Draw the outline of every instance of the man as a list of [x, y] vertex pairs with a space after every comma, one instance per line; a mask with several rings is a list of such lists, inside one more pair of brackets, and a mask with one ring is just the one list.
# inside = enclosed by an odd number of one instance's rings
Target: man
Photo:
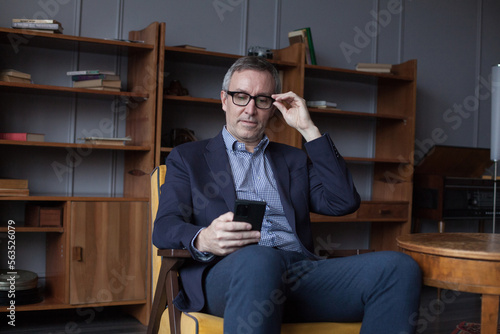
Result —
[[[236, 61], [225, 76], [221, 93], [222, 107], [226, 115], [226, 125], [217, 137], [175, 147], [167, 158], [167, 173], [153, 235], [153, 243], [160, 248], [187, 248], [194, 258], [181, 269], [182, 290], [175, 300], [176, 306], [183, 311], [204, 311], [224, 318], [224, 333], [280, 333], [281, 322], [363, 321], [362, 333], [409, 333], [414, 331], [411, 320], [418, 310], [420, 287], [420, 272], [416, 263], [404, 254], [396, 252], [379, 252], [339, 259], [320, 260], [314, 255], [309, 212], [331, 215], [345, 215], [359, 208], [360, 199], [344, 162], [327, 133], [322, 135], [311, 119], [304, 100], [292, 92], [280, 94], [279, 76], [274, 67], [260, 57], [243, 57]], [[299, 149], [269, 141], [264, 131], [276, 108], [280, 111], [287, 124], [299, 131], [306, 141], [307, 154]], [[261, 200], [268, 203], [261, 231], [252, 231], [249, 223], [233, 221], [235, 199]]]

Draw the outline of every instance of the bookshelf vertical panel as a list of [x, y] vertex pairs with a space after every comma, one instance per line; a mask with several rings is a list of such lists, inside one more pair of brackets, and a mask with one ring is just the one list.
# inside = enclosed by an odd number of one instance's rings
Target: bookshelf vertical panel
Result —
[[156, 111], [157, 72], [158, 56], [159, 23], [154, 23], [141, 31], [134, 31], [129, 33], [129, 39], [134, 40], [142, 40], [146, 43], [153, 44], [155, 47], [147, 52], [138, 52], [134, 49], [129, 56], [128, 85], [128, 90], [134, 92], [148, 93], [148, 98], [144, 101], [129, 101], [127, 109], [127, 125], [126, 134], [132, 137], [132, 144], [149, 146], [151, 150], [146, 153], [131, 152], [125, 156], [124, 191], [124, 196], [148, 197], [149, 193], [148, 185], [149, 181], [145, 175], [149, 175], [154, 166], [154, 154]]
[[155, 139], [154, 166], [158, 166], [164, 162], [159, 161], [161, 160], [161, 148], [162, 126], [163, 121], [162, 117], [163, 111], [163, 104], [164, 96], [163, 98], [164, 83], [165, 61], [165, 43], [166, 25], [163, 21], [159, 26], [158, 60], [157, 75], [156, 102], [155, 129]]
[[[280, 61], [296, 64], [296, 66], [280, 68], [282, 78], [282, 92], [292, 91], [302, 97], [304, 93], [304, 66], [305, 60], [304, 45], [300, 43], [296, 43], [286, 48], [277, 50], [273, 50], [273, 59]], [[270, 140], [288, 144], [297, 147], [302, 147], [302, 138], [299, 132], [291, 128], [286, 124], [278, 110], [277, 109], [275, 115], [269, 124], [266, 133], [270, 139]]]

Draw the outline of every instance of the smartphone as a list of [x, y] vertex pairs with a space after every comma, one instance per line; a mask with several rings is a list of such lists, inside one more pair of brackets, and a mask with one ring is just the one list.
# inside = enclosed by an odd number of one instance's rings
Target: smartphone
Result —
[[266, 208], [266, 201], [239, 200], [237, 199], [235, 203], [234, 216], [233, 221], [249, 222], [252, 226], [252, 230], [260, 231], [261, 229], [264, 216]]

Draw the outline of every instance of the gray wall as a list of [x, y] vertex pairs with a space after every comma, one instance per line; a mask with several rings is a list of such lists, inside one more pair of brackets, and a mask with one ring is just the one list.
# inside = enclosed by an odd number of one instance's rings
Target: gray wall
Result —
[[[394, 0], [308, 0], [190, 0], [184, 1], [162, 0], [123, 0], [109, 1], [85, 0], [1, 0], [0, 5], [0, 26], [8, 27], [12, 17], [45, 17], [57, 19], [63, 23], [65, 34], [107, 38], [126, 38], [129, 30], [140, 29], [153, 21], [166, 22], [167, 30], [166, 45], [190, 44], [204, 46], [209, 50], [243, 55], [249, 46], [256, 45], [279, 48], [288, 46], [287, 32], [296, 28], [308, 26], [312, 29], [318, 62], [322, 65], [353, 68], [357, 62], [401, 62], [413, 58], [418, 59], [418, 88], [416, 146], [417, 159], [433, 144], [474, 147], [489, 147], [490, 115], [489, 79], [491, 66], [499, 62], [500, 2], [492, 0], [405, 0], [401, 2]], [[441, 128], [445, 134], [436, 136]], [[381, 15], [376, 21], [376, 13]]]
[[[415, 154], [418, 161], [433, 144], [474, 147], [490, 147], [490, 71], [492, 65], [500, 62], [500, 2], [492, 0], [286, 0], [114, 0], [1, 0], [0, 5], [0, 26], [9, 27], [12, 18], [53, 18], [62, 22], [65, 34], [104, 38], [127, 38], [128, 31], [142, 29], [153, 21], [166, 22], [166, 45], [192, 44], [205, 47], [211, 51], [239, 54], [245, 54], [248, 47], [255, 45], [277, 48], [289, 46], [287, 32], [307, 26], [312, 29], [318, 64], [353, 69], [358, 62], [398, 63], [411, 59], [418, 59], [418, 83]], [[56, 52], [46, 56], [47, 68], [51, 71], [90, 67], [104, 63], [123, 73], [126, 64], [93, 55], [76, 56], [66, 52]], [[73, 104], [69, 101], [59, 101], [60, 107], [71, 110], [64, 122], [77, 124], [72, 128], [53, 135], [57, 141], [72, 141], [82, 136], [82, 132], [99, 126], [86, 121], [85, 115], [96, 109], [90, 104]], [[116, 166], [117, 156], [95, 157], [103, 166], [101, 187], [96, 193], [120, 193], [120, 170], [105, 167]], [[75, 186], [86, 192], [85, 185], [88, 174], [75, 168], [75, 174], [65, 180], [61, 188], [71, 193]], [[47, 78], [49, 84], [71, 85], [64, 75]], [[351, 143], [339, 144], [340, 151], [347, 156], [351, 155]], [[123, 124], [116, 122], [115, 134], [123, 134]], [[314, 90], [308, 90], [305, 99], [314, 97]], [[24, 56], [21, 52], [19, 61], [30, 69], [28, 62], [22, 62]], [[12, 122], [7, 116], [0, 116], [0, 120]], [[94, 164], [93, 160], [88, 158], [85, 164]], [[8, 61], [0, 59], [0, 67]], [[354, 229], [353, 238], [359, 233]], [[373, 148], [373, 142], [367, 146]]]

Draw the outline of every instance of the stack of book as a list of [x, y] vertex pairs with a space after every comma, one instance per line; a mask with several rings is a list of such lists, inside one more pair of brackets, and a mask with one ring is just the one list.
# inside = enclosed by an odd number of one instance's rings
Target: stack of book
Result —
[[4, 178], [0, 178], [0, 196], [28, 196], [29, 194], [28, 183], [28, 179], [16, 179]]
[[369, 72], [376, 73], [391, 73], [392, 68], [391, 64], [371, 63], [358, 63], [356, 66], [356, 70], [359, 71]]
[[312, 38], [311, 29], [309, 27], [295, 30], [288, 33], [288, 37], [290, 45], [297, 43], [304, 43], [306, 50], [306, 63], [312, 65], [317, 65], [314, 47]]
[[4, 70], [0, 70], [0, 81], [10, 82], [23, 83], [32, 83], [30, 74], [21, 72], [11, 69], [6, 69]]
[[44, 134], [34, 133], [0, 133], [0, 139], [3, 140], [25, 141], [29, 141], [44, 142], [45, 140], [45, 136]]
[[307, 101], [306, 104], [308, 107], [321, 109], [336, 110], [341, 110], [337, 108], [337, 103], [333, 102], [332, 102], [321, 100], [317, 101]]
[[84, 88], [98, 90], [102, 90], [121, 91], [121, 82], [120, 77], [113, 72], [108, 71], [96, 70], [82, 70], [80, 71], [71, 71], [67, 72], [67, 75], [72, 77], [73, 87], [76, 88]]
[[39, 32], [50, 33], [63, 33], [63, 28], [60, 22], [50, 19], [26, 19], [12, 19], [12, 28], [21, 29]]

